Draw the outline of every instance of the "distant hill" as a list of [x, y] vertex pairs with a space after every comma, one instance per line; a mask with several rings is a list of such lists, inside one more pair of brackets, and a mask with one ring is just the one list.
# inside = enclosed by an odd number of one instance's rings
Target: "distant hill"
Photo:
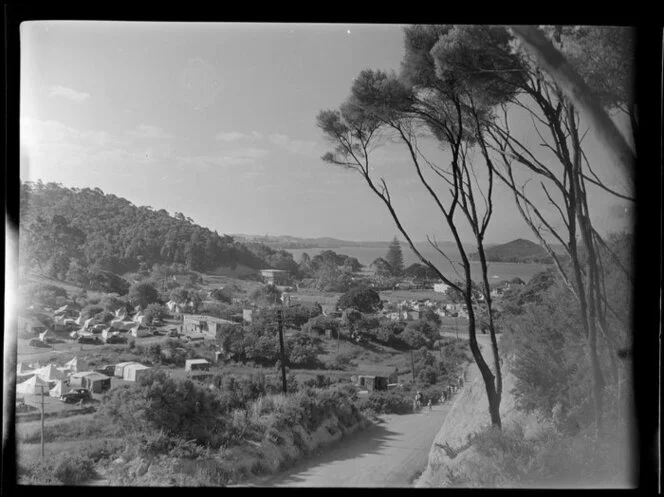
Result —
[[[533, 242], [525, 239], [517, 239], [504, 244], [494, 245], [485, 249], [485, 254], [488, 262], [537, 263], [549, 264], [553, 262], [551, 258], [544, 248]], [[479, 255], [474, 252], [471, 256], [471, 260], [479, 260]]]
[[329, 237], [311, 238], [302, 238], [285, 235], [273, 235], [275, 236], [261, 235], [233, 234], [232, 237], [236, 240], [243, 243], [261, 243], [275, 249], [304, 249], [313, 248], [336, 249], [343, 247], [383, 247], [389, 245], [390, 241], [355, 241], [343, 240]]
[[189, 270], [205, 272], [221, 267], [245, 266], [254, 270], [279, 265], [294, 265], [291, 256], [257, 244], [251, 248], [227, 235], [222, 235], [196, 224], [181, 213], [169, 214], [165, 209], [157, 210], [147, 206], [136, 206], [126, 199], [104, 192], [97, 188], [68, 188], [56, 183], [26, 182], [21, 184], [20, 199], [20, 262], [53, 277], [69, 281], [84, 280], [86, 272], [92, 267], [118, 274], [143, 268], [150, 270], [155, 264], [164, 265], [180, 264]]

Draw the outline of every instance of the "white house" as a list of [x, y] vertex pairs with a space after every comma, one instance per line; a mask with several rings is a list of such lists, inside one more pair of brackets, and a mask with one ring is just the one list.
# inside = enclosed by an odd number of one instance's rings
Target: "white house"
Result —
[[434, 292], [441, 293], [446, 293], [450, 286], [445, 283], [435, 283], [433, 287]]

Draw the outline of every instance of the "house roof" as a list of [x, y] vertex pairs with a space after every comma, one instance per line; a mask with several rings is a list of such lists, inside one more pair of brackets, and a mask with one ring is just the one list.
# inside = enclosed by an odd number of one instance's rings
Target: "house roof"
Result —
[[83, 372], [77, 373], [71, 376], [81, 377], [85, 377], [90, 380], [101, 380], [110, 379], [110, 377], [101, 373], [93, 371], [86, 371], [88, 372]]
[[186, 359], [186, 364], [210, 364], [210, 362], [208, 360], [204, 359], [188, 359], [187, 361]]
[[127, 364], [126, 368], [132, 370], [139, 370], [150, 369], [150, 367], [143, 365], [139, 363], [132, 363], [128, 365]]

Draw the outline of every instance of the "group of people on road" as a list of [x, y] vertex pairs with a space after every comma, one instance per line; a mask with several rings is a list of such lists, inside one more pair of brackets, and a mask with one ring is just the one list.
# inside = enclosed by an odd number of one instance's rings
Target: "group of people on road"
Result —
[[[464, 379], [463, 374], [458, 376], [456, 384], [448, 385], [446, 389], [441, 393], [440, 403], [442, 404], [452, 399], [453, 395], [457, 392], [460, 391], [464, 384]], [[416, 412], [422, 409], [423, 403], [423, 397], [422, 393], [418, 390], [415, 396], [413, 405]], [[432, 408], [432, 400], [431, 397], [428, 401], [427, 406], [430, 411]]]

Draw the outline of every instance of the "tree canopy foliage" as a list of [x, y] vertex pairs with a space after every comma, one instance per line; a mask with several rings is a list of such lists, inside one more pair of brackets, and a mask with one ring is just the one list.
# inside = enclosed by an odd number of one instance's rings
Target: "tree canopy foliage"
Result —
[[379, 294], [374, 289], [363, 287], [356, 287], [349, 290], [340, 297], [337, 304], [340, 309], [344, 310], [349, 308], [353, 308], [364, 313], [371, 313], [381, 308], [382, 304]]
[[164, 208], [158, 211], [146, 206], [136, 206], [127, 200], [112, 194], [105, 194], [98, 188], [67, 188], [59, 184], [37, 182], [21, 183], [20, 252], [20, 263], [30, 266], [34, 264], [50, 275], [64, 279], [72, 266], [84, 272], [94, 265], [97, 271], [108, 271], [120, 274], [141, 268], [150, 268], [157, 264], [183, 264], [188, 270], [209, 271], [221, 266], [234, 267], [239, 264], [255, 269], [273, 267], [293, 270], [298, 267], [287, 252], [274, 250], [260, 244], [253, 244], [251, 249], [227, 235], [221, 235], [198, 225], [181, 213], [169, 214]]

